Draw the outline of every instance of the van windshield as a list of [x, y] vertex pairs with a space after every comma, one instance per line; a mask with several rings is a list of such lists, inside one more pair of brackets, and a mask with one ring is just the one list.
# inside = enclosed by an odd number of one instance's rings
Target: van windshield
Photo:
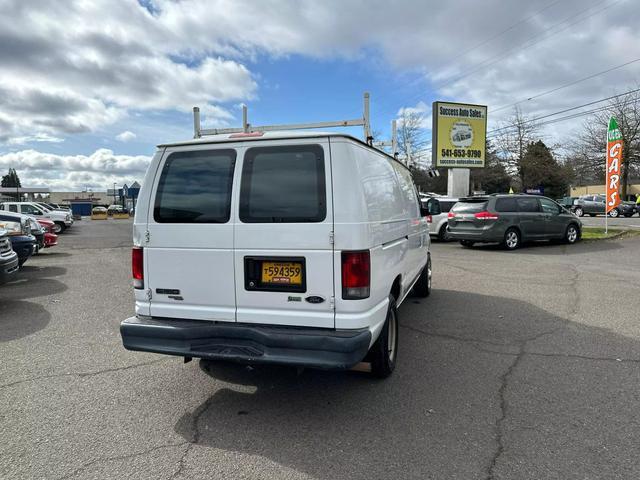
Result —
[[322, 222], [326, 217], [326, 195], [324, 157], [322, 148], [317, 145], [302, 145], [298, 146], [263, 147], [249, 149], [245, 155], [242, 174], [239, 215], [242, 222], [249, 223], [307, 222]]

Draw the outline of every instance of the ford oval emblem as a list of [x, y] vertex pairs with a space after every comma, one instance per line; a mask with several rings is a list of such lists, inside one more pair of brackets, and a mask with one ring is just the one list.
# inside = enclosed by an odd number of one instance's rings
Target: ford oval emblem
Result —
[[305, 300], [306, 302], [314, 304], [318, 304], [323, 302], [326, 300], [322, 297], [318, 296], [309, 296], [305, 298]]

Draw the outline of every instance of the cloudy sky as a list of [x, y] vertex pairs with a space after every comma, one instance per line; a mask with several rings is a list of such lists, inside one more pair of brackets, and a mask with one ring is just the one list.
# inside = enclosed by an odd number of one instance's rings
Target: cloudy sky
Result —
[[[252, 124], [330, 120], [360, 116], [362, 91], [370, 91], [373, 129], [388, 135], [389, 123], [403, 107], [429, 110], [433, 100], [449, 100], [489, 105], [490, 130], [508, 115], [516, 102], [528, 116], [546, 115], [640, 86], [640, 4], [637, 0], [463, 0], [438, 1], [338, 0], [329, 1], [241, 0], [84, 0], [57, 2], [34, 0], [0, 0], [0, 172], [16, 167], [24, 186], [46, 185], [55, 190], [105, 190], [109, 185], [140, 180], [157, 143], [192, 137], [191, 107], [200, 105], [205, 127], [240, 125], [242, 103], [248, 104]], [[579, 126], [583, 118], [546, 128], [551, 141], [564, 142]]]

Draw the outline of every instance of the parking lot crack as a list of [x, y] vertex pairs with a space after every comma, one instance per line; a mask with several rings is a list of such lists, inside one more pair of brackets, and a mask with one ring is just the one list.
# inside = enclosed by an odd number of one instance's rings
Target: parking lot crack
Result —
[[169, 478], [169, 480], [173, 480], [181, 476], [186, 465], [186, 461], [192, 447], [198, 443], [200, 438], [200, 433], [199, 424], [201, 416], [206, 412], [213, 402], [214, 397], [211, 397], [196, 409], [192, 415], [190, 426], [191, 438], [186, 442], [187, 446], [181, 457], [177, 463], [176, 469]]
[[495, 423], [495, 437], [497, 447], [492, 457], [487, 470], [486, 480], [494, 480], [494, 471], [498, 461], [502, 455], [505, 447], [504, 440], [504, 433], [503, 424], [507, 416], [508, 410], [508, 404], [506, 398], [506, 392], [510, 378], [525, 354], [523, 345], [527, 342], [522, 342], [519, 353], [516, 356], [513, 361], [500, 377], [500, 385], [498, 393], [500, 413]]
[[75, 377], [84, 378], [102, 374], [125, 370], [156, 364], [170, 360], [168, 357], [156, 360], [120, 367], [109, 368], [97, 371], [89, 372], [75, 372], [46, 375], [37, 376], [24, 379], [0, 385], [0, 389], [7, 388], [21, 384], [45, 379], [69, 377]]
[[[400, 326], [407, 329], [428, 337], [440, 338], [465, 343], [475, 344], [474, 343], [499, 347], [515, 347], [519, 345], [516, 343], [509, 343], [493, 342], [488, 340], [457, 336], [456, 335], [440, 333], [430, 332], [411, 326], [404, 324], [400, 324]], [[490, 353], [501, 353], [505, 354], [516, 355], [516, 353], [511, 353], [488, 350], [486, 351]]]
[[98, 458], [84, 464], [74, 470], [70, 473], [58, 478], [57, 480], [64, 480], [72, 478], [88, 468], [97, 464], [117, 460], [124, 460], [143, 456], [158, 450], [180, 447], [188, 444], [188, 442], [180, 442], [180, 443], [161, 445], [139, 452], [129, 454]]
[[88, 377], [119, 371], [127, 370], [144, 366], [152, 365], [164, 362], [171, 360], [170, 356], [169, 358], [163, 358], [147, 362], [119, 367], [108, 368], [92, 372], [78, 373], [77, 375], [82, 378]]
[[583, 355], [575, 354], [553, 353], [543, 353], [527, 351], [525, 353], [528, 355], [539, 357], [560, 358], [567, 358], [594, 361], [612, 362], [619, 363], [636, 363], [640, 364], [640, 359], [629, 358], [627, 359], [619, 357], [602, 357]]

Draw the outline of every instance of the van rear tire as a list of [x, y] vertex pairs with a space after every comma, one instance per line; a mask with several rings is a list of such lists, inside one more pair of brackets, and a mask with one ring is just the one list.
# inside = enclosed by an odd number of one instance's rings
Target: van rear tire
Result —
[[392, 374], [395, 368], [397, 357], [399, 325], [395, 298], [389, 295], [389, 302], [386, 320], [381, 332], [378, 338], [370, 349], [368, 356], [371, 362], [371, 373], [378, 378], [386, 378]]
[[430, 255], [428, 255], [428, 259], [426, 264], [413, 287], [412, 292], [414, 296], [424, 298], [429, 296], [431, 292], [432, 276], [432, 267]]

